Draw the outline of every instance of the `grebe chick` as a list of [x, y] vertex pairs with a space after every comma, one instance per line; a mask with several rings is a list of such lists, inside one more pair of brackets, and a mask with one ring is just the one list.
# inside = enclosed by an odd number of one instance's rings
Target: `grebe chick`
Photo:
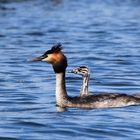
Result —
[[65, 74], [67, 66], [67, 59], [63, 52], [62, 51], [61, 44], [56, 44], [49, 50], [45, 52], [42, 56], [34, 58], [32, 61], [44, 61], [49, 63], [53, 65], [52, 66], [56, 75], [56, 102], [57, 106], [65, 108], [66, 107], [71, 107], [90, 108], [103, 108], [118, 107], [122, 107], [132, 105], [139, 105], [140, 103], [140, 99], [129, 95], [123, 94], [114, 94], [116, 95], [110, 94], [106, 94], [92, 95], [80, 97], [72, 97], [68, 96], [66, 89], [65, 78]]
[[[85, 96], [90, 95], [89, 91], [88, 90], [88, 86], [90, 78], [90, 71], [88, 67], [84, 66], [80, 66], [80, 67], [75, 68], [71, 71], [68, 72], [71, 73], [72, 73], [80, 75], [83, 77], [83, 82], [81, 90], [81, 92], [80, 96]], [[131, 95], [132, 96], [138, 98], [140, 98], [140, 94], [139, 93]], [[113, 93], [111, 94], [116, 94], [116, 95], [119, 93]]]
[[85, 66], [82, 66], [78, 67], [74, 69], [71, 71], [68, 72], [71, 73], [77, 74], [82, 76], [83, 80], [83, 82], [81, 83], [83, 83], [81, 88], [80, 95], [81, 96], [85, 96], [89, 95], [88, 87], [90, 76], [90, 70]]

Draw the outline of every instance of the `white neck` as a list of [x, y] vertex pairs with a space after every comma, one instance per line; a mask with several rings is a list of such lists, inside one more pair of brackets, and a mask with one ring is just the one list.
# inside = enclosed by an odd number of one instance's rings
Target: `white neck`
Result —
[[90, 75], [86, 76], [83, 76], [83, 84], [81, 89], [80, 96], [87, 95], [89, 94], [88, 88], [89, 78]]
[[62, 107], [63, 107], [63, 104], [64, 106], [66, 99], [67, 101], [67, 95], [65, 83], [65, 72], [63, 73], [56, 73], [56, 104]]

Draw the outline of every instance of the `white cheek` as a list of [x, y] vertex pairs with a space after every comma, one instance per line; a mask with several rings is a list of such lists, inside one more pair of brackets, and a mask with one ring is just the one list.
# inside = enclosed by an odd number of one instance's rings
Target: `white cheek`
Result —
[[42, 61], [48, 61], [47, 58], [43, 58], [45, 59], [42, 59]]
[[41, 60], [44, 62], [52, 63], [52, 61], [50, 57], [48, 57]]

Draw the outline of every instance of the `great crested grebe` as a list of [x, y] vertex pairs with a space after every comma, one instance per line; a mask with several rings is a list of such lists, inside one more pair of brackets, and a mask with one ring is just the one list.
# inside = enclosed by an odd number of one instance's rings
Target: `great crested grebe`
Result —
[[82, 66], [75, 68], [67, 73], [72, 73], [76, 74], [81, 75], [83, 79], [82, 84], [81, 91], [80, 92], [80, 96], [85, 96], [89, 95], [88, 87], [89, 83], [90, 75], [90, 70], [85, 66]]
[[[69, 73], [72, 73], [80, 75], [83, 77], [83, 82], [80, 94], [80, 96], [85, 96], [90, 95], [90, 91], [89, 93], [88, 88], [90, 77], [90, 69], [88, 67], [84, 66], [79, 66], [79, 67], [72, 69], [74, 70], [69, 71]], [[135, 97], [140, 98], [140, 94], [138, 93], [136, 94], [132, 94], [131, 96]], [[114, 94], [113, 92], [112, 94]], [[116, 92], [115, 94], [117, 94]]]
[[71, 97], [67, 95], [66, 87], [65, 82], [65, 73], [67, 66], [67, 59], [66, 57], [61, 50], [62, 50], [61, 45], [62, 44], [56, 44], [49, 50], [45, 52], [42, 56], [34, 58], [32, 61], [44, 61], [49, 63], [52, 64], [54, 71], [56, 75], [56, 105], [63, 108], [67, 107], [71, 107], [90, 108], [103, 108], [118, 107], [122, 107], [132, 105], [139, 105], [140, 103], [140, 99], [129, 95], [123, 94], [105, 94], [93, 95], [78, 97]]

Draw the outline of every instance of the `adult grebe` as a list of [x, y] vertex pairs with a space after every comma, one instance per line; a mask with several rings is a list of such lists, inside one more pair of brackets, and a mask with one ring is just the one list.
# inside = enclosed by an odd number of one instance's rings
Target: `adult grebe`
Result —
[[[83, 77], [83, 82], [80, 94], [80, 96], [85, 96], [90, 95], [89, 90], [88, 92], [88, 88], [90, 77], [90, 71], [88, 67], [84, 66], [79, 66], [79, 67], [72, 69], [74, 70], [69, 71], [69, 73], [72, 73], [80, 75]], [[131, 96], [138, 98], [140, 98], [140, 94], [138, 93], [136, 94], [132, 94]], [[111, 95], [115, 93], [110, 94], [110, 93], [107, 94], [109, 94]], [[114, 94], [118, 95], [117, 94], [117, 93]]]
[[61, 45], [62, 44], [56, 44], [49, 50], [45, 52], [42, 56], [34, 58], [32, 61], [44, 61], [49, 63], [52, 64], [54, 71], [56, 75], [56, 102], [57, 106], [62, 107], [72, 107], [91, 108], [101, 108], [118, 107], [122, 107], [132, 105], [139, 105], [140, 103], [140, 99], [129, 95], [123, 94], [105, 94], [93, 95], [78, 97], [71, 97], [67, 95], [67, 93], [65, 83], [65, 73], [67, 66], [67, 59], [66, 57], [61, 50], [62, 50]]
[[89, 95], [88, 87], [89, 83], [90, 75], [90, 70], [85, 66], [81, 66], [76, 68], [75, 68], [71, 71], [69, 71], [69, 73], [73, 73], [76, 74], [81, 75], [83, 79], [82, 83], [83, 83], [81, 88], [80, 95], [81, 96], [85, 96]]

